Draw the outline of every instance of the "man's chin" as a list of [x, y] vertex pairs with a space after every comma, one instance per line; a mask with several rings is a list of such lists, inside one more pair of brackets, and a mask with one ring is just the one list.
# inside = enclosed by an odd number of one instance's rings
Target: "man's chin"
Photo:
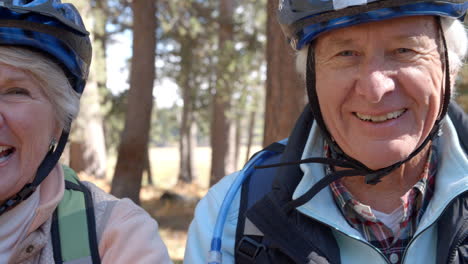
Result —
[[364, 155], [355, 159], [359, 161], [364, 164], [364, 165], [370, 169], [375, 170], [381, 169], [387, 167], [404, 160], [405, 159], [410, 155], [410, 153], [404, 152], [396, 152], [398, 153], [390, 152], [378, 151], [372, 152], [370, 152], [370, 155]]

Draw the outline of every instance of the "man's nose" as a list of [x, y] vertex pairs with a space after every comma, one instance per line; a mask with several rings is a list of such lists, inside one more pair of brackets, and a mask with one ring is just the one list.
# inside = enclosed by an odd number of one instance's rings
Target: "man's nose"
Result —
[[359, 95], [368, 101], [372, 103], [377, 103], [381, 101], [386, 94], [390, 93], [395, 90], [395, 85], [394, 72], [386, 68], [385, 61], [382, 59], [375, 58], [366, 61], [361, 64], [359, 75], [356, 86], [356, 90]]

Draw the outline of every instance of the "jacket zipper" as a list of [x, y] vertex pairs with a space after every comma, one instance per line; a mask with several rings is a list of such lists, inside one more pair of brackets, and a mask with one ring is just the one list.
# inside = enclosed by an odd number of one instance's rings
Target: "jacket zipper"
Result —
[[[366, 241], [358, 239], [355, 238], [341, 231], [330, 225], [319, 220], [315, 218], [313, 218], [316, 222], [317, 221], [330, 228], [352, 239], [361, 243], [369, 246], [381, 256], [387, 264], [391, 264], [391, 263], [383, 253], [374, 246]], [[312, 217], [309, 216], [299, 211], [302, 214], [308, 217], [312, 218]]]
[[369, 246], [380, 255], [387, 264], [391, 264], [391, 263], [385, 255], [377, 248], [371, 244], [366, 241], [365, 241], [358, 239], [355, 238], [348, 235], [343, 232], [339, 231], [335, 229], [337, 231], [343, 234], [348, 237], [360, 242], [361, 243], [365, 244]]

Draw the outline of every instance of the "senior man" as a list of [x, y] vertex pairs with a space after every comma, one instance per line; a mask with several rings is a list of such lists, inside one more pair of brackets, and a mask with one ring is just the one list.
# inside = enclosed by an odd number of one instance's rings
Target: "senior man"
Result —
[[[466, 1], [383, 1], [341, 0], [327, 1], [291, 0], [280, 2], [278, 14], [283, 31], [297, 52], [297, 70], [305, 77], [310, 104], [299, 119], [286, 144], [284, 152], [276, 144], [255, 156], [242, 171], [226, 177], [212, 189], [198, 205], [190, 228], [185, 259], [187, 263], [313, 263], [468, 263], [468, 223], [467, 219], [468, 161], [466, 151], [466, 114], [450, 101], [454, 93], [454, 83], [467, 50], [467, 35], [461, 21], [468, 7]], [[272, 186], [266, 192], [264, 186]]]

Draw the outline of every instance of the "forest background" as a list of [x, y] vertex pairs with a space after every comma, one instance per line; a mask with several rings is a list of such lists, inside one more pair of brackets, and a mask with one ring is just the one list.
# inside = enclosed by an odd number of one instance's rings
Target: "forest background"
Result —
[[[66, 0], [76, 5], [82, 14], [93, 41], [93, 58], [90, 77], [82, 99], [80, 115], [74, 125], [68, 149], [62, 161], [77, 171], [82, 179], [91, 181], [118, 197], [128, 197], [145, 208], [159, 222], [161, 234], [175, 263], [181, 263], [183, 256], [187, 231], [196, 202], [206, 193], [207, 189], [225, 175], [238, 170], [250, 155], [264, 146], [286, 137], [306, 102], [304, 83], [295, 72], [293, 54], [276, 21], [277, 0], [74, 0]], [[457, 101], [468, 111], [468, 68], [465, 67], [457, 84], [459, 92]], [[129, 58], [121, 68], [115, 67], [116, 61]], [[166, 94], [175, 94], [175, 100], [168, 99], [160, 100]], [[121, 55], [109, 50], [127, 46], [127, 50], [118, 49]], [[117, 83], [126, 79], [125, 85]]]

